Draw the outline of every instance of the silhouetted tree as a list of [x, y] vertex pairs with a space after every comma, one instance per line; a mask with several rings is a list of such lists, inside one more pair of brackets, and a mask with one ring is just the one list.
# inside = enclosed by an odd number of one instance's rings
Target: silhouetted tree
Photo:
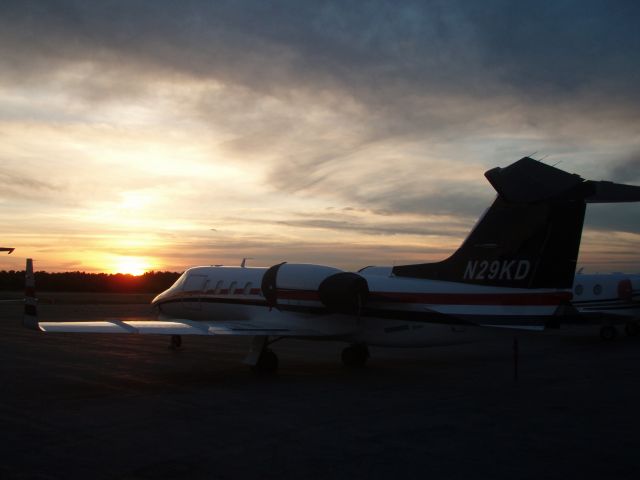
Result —
[[[77, 272], [69, 272], [51, 273], [43, 271], [35, 272], [36, 289], [40, 291], [102, 292], [107, 293], [156, 293], [164, 290], [174, 283], [181, 274], [176, 272], [162, 272], [151, 271], [139, 276], [135, 276], [127, 274], [114, 274]], [[24, 289], [25, 279], [25, 271], [3, 270], [0, 274], [0, 290], [9, 290], [14, 291]]]

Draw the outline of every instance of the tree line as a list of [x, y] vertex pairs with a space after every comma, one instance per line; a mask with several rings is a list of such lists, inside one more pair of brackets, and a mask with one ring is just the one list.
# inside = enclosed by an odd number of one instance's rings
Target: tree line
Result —
[[[66, 272], [52, 273], [38, 270], [35, 274], [36, 291], [98, 292], [105, 293], [158, 293], [166, 289], [174, 283], [181, 274], [176, 272], [151, 271], [138, 276], [118, 273], [114, 274], [77, 272]], [[25, 284], [25, 271], [3, 270], [0, 274], [0, 290], [11, 291], [24, 290]]]

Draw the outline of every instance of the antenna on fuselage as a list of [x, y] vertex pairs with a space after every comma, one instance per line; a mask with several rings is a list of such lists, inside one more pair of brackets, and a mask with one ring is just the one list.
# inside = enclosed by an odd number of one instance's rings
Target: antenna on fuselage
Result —
[[245, 268], [246, 266], [246, 261], [254, 258], [250, 257], [244, 257], [242, 260], [241, 264], [241, 268]]

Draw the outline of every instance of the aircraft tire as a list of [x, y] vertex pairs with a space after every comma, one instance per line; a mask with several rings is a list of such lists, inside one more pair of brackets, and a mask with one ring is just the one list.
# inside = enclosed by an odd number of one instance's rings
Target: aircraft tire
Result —
[[611, 325], [605, 325], [601, 327], [600, 332], [600, 336], [602, 340], [607, 341], [611, 341], [615, 339], [617, 335], [617, 331], [615, 327]]
[[640, 329], [638, 322], [630, 322], [625, 325], [625, 331], [626, 335], [630, 337], [637, 337]]
[[355, 344], [344, 348], [342, 352], [341, 357], [344, 366], [352, 368], [359, 368], [363, 367], [366, 363], [369, 356], [369, 352], [367, 346], [363, 344]]
[[252, 366], [251, 369], [254, 373], [261, 374], [270, 374], [275, 373], [278, 369], [278, 365], [279, 363], [277, 355], [272, 351], [266, 348], [261, 354], [256, 365]]
[[171, 335], [169, 348], [173, 350], [176, 350], [180, 348], [182, 344], [182, 339], [180, 335]]

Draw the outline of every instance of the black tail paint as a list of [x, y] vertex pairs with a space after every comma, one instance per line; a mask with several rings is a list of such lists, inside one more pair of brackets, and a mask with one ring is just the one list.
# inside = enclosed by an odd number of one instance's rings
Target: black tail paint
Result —
[[395, 266], [392, 273], [399, 276], [497, 286], [528, 288], [571, 288], [577, 261], [585, 212], [587, 203], [640, 201], [640, 187], [604, 182], [586, 181], [579, 177], [526, 157], [505, 168], [495, 168], [486, 172], [486, 176], [499, 195], [458, 250], [450, 257], [438, 263]]

